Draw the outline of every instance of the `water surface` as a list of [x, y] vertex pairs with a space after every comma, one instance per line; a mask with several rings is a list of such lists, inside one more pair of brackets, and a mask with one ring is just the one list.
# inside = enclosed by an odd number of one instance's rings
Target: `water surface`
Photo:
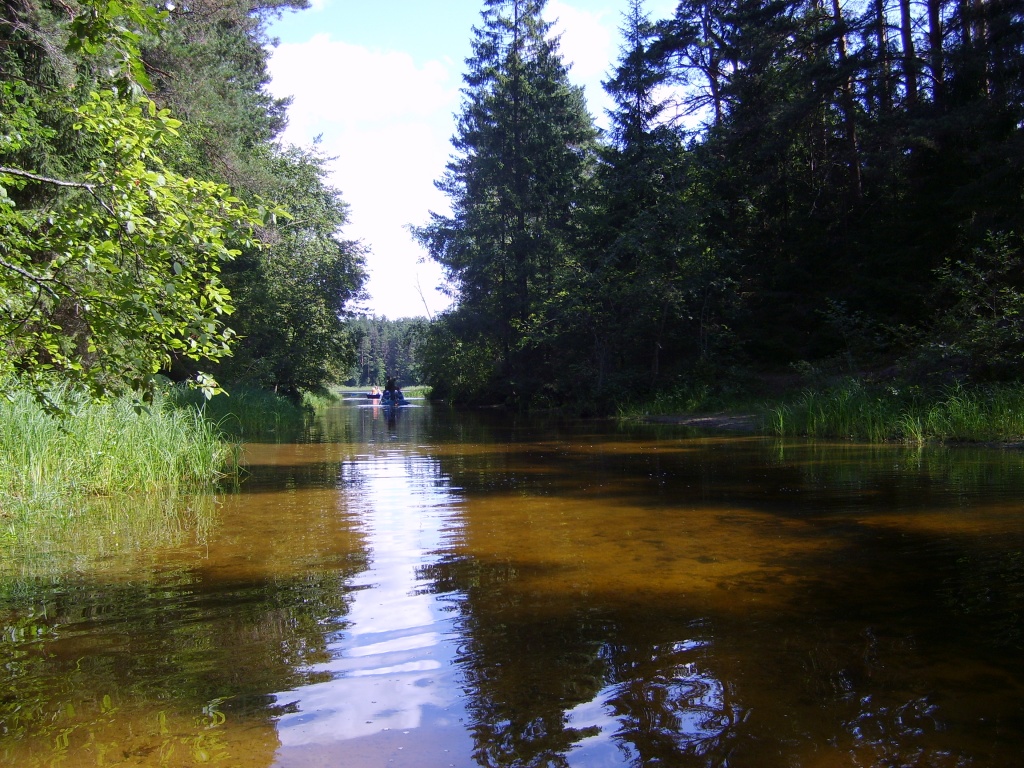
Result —
[[459, 414], [425, 406], [390, 413], [351, 402], [325, 413], [306, 443], [248, 445], [249, 475], [238, 491], [193, 503], [214, 509], [204, 525], [155, 543], [122, 537], [107, 513], [89, 557], [8, 552], [0, 575], [0, 764], [24, 766], [601, 766], [1017, 766], [1024, 751], [1024, 456], [1014, 451], [813, 444], [693, 432], [681, 428], [515, 419], [491, 413]]

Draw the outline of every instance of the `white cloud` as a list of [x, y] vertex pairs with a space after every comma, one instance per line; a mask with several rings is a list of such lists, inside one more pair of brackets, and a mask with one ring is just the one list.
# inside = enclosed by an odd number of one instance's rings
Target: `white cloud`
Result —
[[322, 136], [321, 150], [333, 158], [331, 182], [351, 206], [351, 223], [344, 234], [364, 241], [372, 250], [369, 261], [372, 311], [394, 318], [425, 313], [420, 287], [432, 314], [446, 308], [448, 299], [433, 289], [441, 282], [441, 270], [433, 263], [418, 263], [424, 254], [405, 230], [407, 224], [426, 223], [428, 209], [445, 210], [445, 200], [433, 187], [450, 155], [451, 117], [458, 104], [459, 73], [435, 61], [418, 67], [410, 55], [402, 52], [376, 51], [339, 41], [321, 33], [305, 43], [280, 45], [274, 52], [270, 65], [274, 95], [294, 97], [285, 141], [308, 146], [317, 135]]
[[[399, 51], [374, 49], [333, 39], [329, 34], [319, 34], [304, 43], [284, 43], [272, 51], [270, 90], [277, 96], [293, 96], [285, 141], [308, 146], [317, 135], [322, 136], [321, 150], [333, 160], [331, 181], [350, 205], [351, 221], [344, 236], [363, 240], [373, 250], [369, 258], [371, 311], [394, 318], [425, 313], [421, 290], [432, 314], [447, 308], [449, 298], [434, 290], [442, 280], [440, 267], [431, 262], [420, 263], [425, 254], [406, 231], [406, 225], [427, 223], [429, 210], [448, 211], [448, 201], [434, 187], [452, 153], [450, 140], [455, 130], [453, 115], [458, 109], [463, 64], [440, 51], [426, 64], [417, 64], [412, 55]], [[551, 0], [546, 7], [547, 18], [557, 21], [555, 32], [561, 35], [561, 52], [574, 82], [585, 87], [592, 113], [601, 125], [610, 102], [601, 85], [617, 59], [624, 2], [615, 3], [617, 7], [588, 12], [567, 0]], [[655, 19], [670, 14], [676, 0], [649, 0], [649, 11]], [[314, 0], [315, 10], [330, 5], [331, 0]]]
[[546, 17], [555, 22], [554, 33], [561, 35], [560, 49], [565, 61], [572, 63], [571, 76], [580, 83], [588, 83], [601, 80], [609, 69], [616, 50], [616, 29], [618, 25], [618, 14], [606, 11], [590, 12], [582, 10], [559, 0], [553, 0], [546, 5]]

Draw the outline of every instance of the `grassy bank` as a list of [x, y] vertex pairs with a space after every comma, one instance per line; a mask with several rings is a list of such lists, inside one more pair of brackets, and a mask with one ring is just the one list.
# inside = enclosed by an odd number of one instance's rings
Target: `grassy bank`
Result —
[[870, 386], [851, 381], [817, 393], [809, 391], [785, 403], [767, 407], [764, 422], [769, 433], [781, 436], [797, 436], [852, 439], [873, 442], [899, 441], [913, 443], [938, 442], [1016, 442], [1024, 439], [1024, 384], [967, 387], [956, 385], [928, 393], [914, 387]]
[[230, 394], [219, 394], [207, 401], [195, 390], [176, 388], [169, 393], [175, 406], [186, 407], [201, 414], [205, 421], [227, 436], [247, 441], [288, 441], [300, 438], [317, 409], [329, 405], [332, 401], [329, 395], [304, 394], [302, 402], [298, 403], [269, 391], [242, 387], [230, 387]]
[[[618, 409], [620, 419], [666, 421], [704, 426], [719, 424], [726, 429], [742, 413], [745, 427], [781, 437], [806, 437], [822, 439], [849, 439], [867, 442], [903, 442], [917, 444], [935, 442], [986, 443], [1024, 443], [1024, 384], [977, 385], [973, 386], [955, 385], [930, 390], [902, 384], [869, 384], [853, 378], [832, 386], [758, 398], [751, 389], [685, 386]], [[718, 420], [707, 417], [714, 413]]]
[[105, 404], [86, 403], [60, 392], [52, 393], [56, 403], [68, 416], [61, 420], [45, 413], [31, 397], [14, 389], [11, 401], [0, 399], [0, 517], [5, 523], [41, 517], [52, 518], [71, 515], [90, 499], [128, 497], [144, 494], [174, 496], [205, 487], [219, 479], [233, 462], [233, 447], [224, 441], [217, 427], [192, 410], [173, 407], [168, 398], [160, 398], [148, 412], [137, 413], [128, 397]]

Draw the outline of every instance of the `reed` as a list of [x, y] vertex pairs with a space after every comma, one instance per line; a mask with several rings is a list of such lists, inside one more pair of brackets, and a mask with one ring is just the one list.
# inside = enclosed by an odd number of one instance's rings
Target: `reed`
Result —
[[940, 442], [1007, 442], [1020, 440], [1024, 434], [1024, 385], [1017, 384], [967, 388], [958, 384], [928, 394], [915, 388], [868, 387], [855, 380], [821, 392], [807, 391], [791, 402], [769, 406], [765, 420], [769, 432], [781, 436], [800, 436], [816, 438], [842, 438], [873, 442], [900, 441], [911, 443]]
[[207, 401], [198, 391], [176, 386], [170, 390], [169, 396], [175, 405], [199, 416], [203, 420], [225, 434], [234, 438], [252, 441], [261, 440], [288, 440], [297, 438], [308, 425], [319, 401], [327, 398], [304, 394], [301, 404], [266, 390], [242, 387], [231, 387], [230, 393], [217, 395]]
[[174, 408], [165, 397], [158, 398], [151, 408], [138, 412], [132, 399], [124, 398], [100, 404], [77, 399], [60, 390], [50, 395], [66, 416], [56, 417], [44, 412], [29, 395], [9, 386], [10, 400], [0, 400], [0, 516], [13, 519], [61, 510], [73, 510], [83, 499], [150, 493], [179, 494], [212, 484], [229, 471], [234, 459], [233, 447], [224, 441], [216, 426], [201, 418], [196, 412]]
[[736, 398], [724, 398], [714, 392], [709, 385], [701, 383], [678, 385], [671, 390], [658, 392], [640, 401], [626, 401], [619, 404], [617, 411], [618, 418], [625, 420], [656, 416], [697, 413], [726, 408], [731, 409], [737, 407]]

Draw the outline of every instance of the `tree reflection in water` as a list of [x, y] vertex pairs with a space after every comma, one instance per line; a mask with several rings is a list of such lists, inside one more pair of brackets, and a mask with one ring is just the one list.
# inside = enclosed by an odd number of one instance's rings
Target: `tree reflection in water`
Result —
[[[514, 588], [521, 569], [506, 565], [488, 566], [469, 558], [450, 557], [421, 569], [421, 578], [431, 579], [434, 591], [460, 593], [458, 631], [464, 642], [457, 660], [463, 676], [477, 764], [495, 768], [506, 766], [697, 765], [728, 765], [729, 751], [746, 714], [736, 702], [732, 684], [721, 680], [711, 668], [711, 638], [706, 621], [680, 621], [657, 625], [584, 603], [572, 608], [541, 594], [523, 594]], [[674, 626], [690, 636], [668, 641], [655, 637]]]
[[[443, 463], [468, 500], [460, 539], [421, 575], [459, 606], [460, 664], [478, 763], [484, 766], [680, 766], [764, 768], [828, 768], [1016, 766], [1024, 715], [1019, 698], [1021, 619], [1024, 601], [1019, 494], [1021, 461], [1011, 454], [915, 453], [898, 448], [787, 446], [786, 453], [754, 442], [681, 453], [589, 440], [555, 450], [512, 442]], [[631, 480], [658, 476], [656, 486]]]
[[644, 648], [628, 646], [608, 649], [616, 683], [599, 696], [619, 725], [612, 738], [632, 764], [645, 766], [682, 764], [684, 758], [706, 758], [709, 765], [721, 765], [725, 763], [737, 726], [743, 719], [743, 710], [733, 702], [732, 685], [717, 678], [703, 666], [704, 652], [710, 642], [697, 639]]
[[[671, 766], [675, 768], [1006, 768], [1019, 766], [1023, 738], [1024, 624], [1024, 454], [736, 441], [604, 439], [591, 424], [583, 437], [496, 429], [461, 418], [434, 422], [430, 409], [410, 409], [391, 420], [370, 407], [319, 422], [323, 444], [267, 445], [250, 450], [252, 477], [242, 493], [225, 501], [215, 535], [200, 545], [167, 543], [160, 557], [108, 563], [107, 527], [94, 530], [99, 565], [76, 574], [74, 564], [0, 582], [0, 765], [91, 764], [189, 765], [218, 761], [235, 766], [450, 766]], [[284, 743], [316, 721], [324, 725], [324, 739], [290, 752]], [[123, 541], [142, 541], [145, 529], [135, 528]], [[408, 712], [408, 728], [390, 728]]]

